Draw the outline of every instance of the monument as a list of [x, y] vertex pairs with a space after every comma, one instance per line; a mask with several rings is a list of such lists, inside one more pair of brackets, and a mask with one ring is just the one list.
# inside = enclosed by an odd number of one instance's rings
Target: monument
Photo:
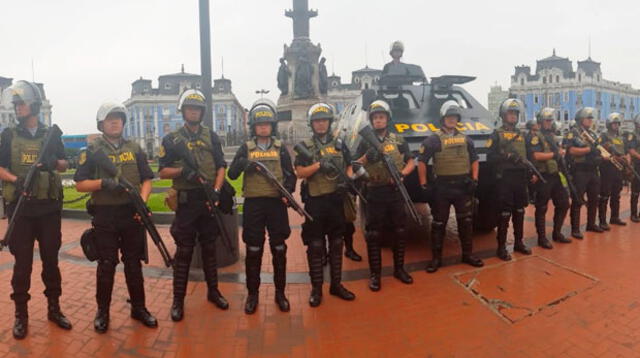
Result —
[[318, 15], [317, 10], [309, 10], [309, 0], [293, 0], [293, 9], [285, 11], [285, 16], [293, 19], [293, 40], [290, 46], [284, 45], [284, 51], [277, 77], [280, 96], [278, 100], [279, 124], [279, 132], [282, 138], [289, 142], [294, 142], [310, 137], [310, 131], [306, 122], [306, 115], [309, 108], [314, 104], [320, 101], [326, 101], [326, 68], [323, 61], [319, 61], [322, 50], [320, 44], [313, 44], [310, 39], [310, 20]]

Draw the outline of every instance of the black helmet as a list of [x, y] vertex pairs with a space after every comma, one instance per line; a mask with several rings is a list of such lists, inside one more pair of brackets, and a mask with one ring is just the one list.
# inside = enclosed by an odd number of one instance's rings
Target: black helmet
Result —
[[[23, 103], [29, 106], [30, 110], [30, 115], [37, 116], [39, 115], [43, 97], [37, 85], [31, 82], [20, 80], [3, 91], [2, 96], [2, 102], [5, 107], [15, 107], [18, 103]], [[26, 119], [26, 117], [17, 119], [21, 120]]]
[[575, 120], [577, 123], [581, 123], [583, 119], [594, 119], [595, 117], [595, 109], [591, 107], [584, 107], [577, 111], [575, 116]]
[[611, 129], [612, 124], [617, 123], [619, 124], [617, 125], [621, 125], [622, 121], [622, 116], [621, 114], [617, 112], [612, 112], [607, 118], [606, 123], [606, 127], [608, 130], [612, 130]]
[[441, 121], [443, 121], [445, 117], [452, 116], [456, 116], [459, 123], [461, 120], [461, 108], [459, 104], [454, 100], [449, 100], [444, 103], [441, 107], [440, 111], [440, 115]]
[[548, 107], [544, 108], [543, 108], [537, 116], [537, 120], [538, 124], [542, 124], [543, 121], [548, 120], [555, 120], [556, 118], [556, 113], [555, 109]]
[[102, 131], [101, 124], [110, 114], [119, 114], [123, 120], [123, 124], [125, 124], [127, 119], [127, 113], [126, 109], [122, 104], [114, 102], [105, 102], [99, 107], [96, 118], [98, 130]]
[[522, 111], [523, 106], [520, 100], [511, 98], [509, 98], [502, 102], [501, 106], [500, 107], [499, 114], [502, 119], [504, 119], [504, 117], [509, 111], [513, 111], [517, 112], [518, 116], [519, 116]]
[[390, 119], [391, 121], [392, 113], [389, 105], [386, 101], [382, 100], [377, 100], [373, 102], [372, 102], [368, 110], [368, 117], [370, 122], [374, 113], [385, 113], [387, 116], [389, 121]]
[[274, 103], [267, 99], [262, 99], [255, 102], [252, 106], [249, 112], [249, 124], [252, 135], [255, 135], [255, 125], [259, 123], [272, 123], [272, 135], [275, 135], [275, 131], [277, 127], [277, 114], [276, 107]]
[[205, 112], [207, 108], [205, 97], [203, 93], [198, 90], [194, 89], [189, 89], [184, 91], [180, 97], [178, 103], [178, 111], [183, 112], [185, 106], [192, 106], [200, 108], [202, 111], [200, 120], [204, 117]]

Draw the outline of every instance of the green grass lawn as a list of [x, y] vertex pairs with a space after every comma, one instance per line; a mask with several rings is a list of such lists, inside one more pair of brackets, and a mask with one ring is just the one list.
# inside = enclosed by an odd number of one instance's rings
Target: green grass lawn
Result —
[[[152, 193], [149, 198], [147, 203], [152, 212], [169, 212], [170, 210], [164, 205], [165, 193]], [[64, 187], [64, 201], [70, 201], [78, 198], [84, 195], [86, 193], [80, 193], [76, 191], [75, 187]], [[64, 208], [69, 209], [75, 209], [84, 210], [86, 207], [86, 202], [89, 198], [87, 197], [82, 200], [68, 204], [64, 204]], [[238, 197], [242, 196], [242, 181], [243, 177], [242, 176], [235, 180], [231, 180], [227, 178], [236, 191], [236, 196]], [[167, 189], [171, 187], [171, 180], [157, 180], [153, 181], [153, 188], [165, 188]], [[238, 207], [239, 211], [241, 211], [242, 207]]]

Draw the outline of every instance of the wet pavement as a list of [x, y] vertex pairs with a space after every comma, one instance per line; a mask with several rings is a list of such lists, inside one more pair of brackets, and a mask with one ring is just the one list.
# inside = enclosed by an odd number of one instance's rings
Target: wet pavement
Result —
[[[0, 280], [3, 293], [0, 297], [0, 356], [107, 357], [168, 357], [181, 356], [214, 357], [274, 356], [293, 357], [640, 357], [640, 286], [639, 282], [640, 224], [629, 223], [626, 227], [613, 226], [611, 231], [603, 234], [585, 233], [585, 240], [575, 240], [570, 244], [555, 244], [553, 251], [535, 247], [532, 256], [514, 255], [514, 260], [506, 263], [495, 258], [495, 232], [475, 236], [475, 248], [485, 260], [485, 267], [478, 269], [459, 264], [459, 245], [452, 231], [447, 237], [445, 253], [447, 266], [434, 274], [424, 273], [424, 266], [431, 257], [425, 230], [416, 232], [408, 249], [407, 265], [415, 280], [414, 285], [404, 285], [391, 276], [392, 254], [387, 248], [383, 253], [384, 275], [380, 292], [370, 292], [367, 286], [368, 269], [362, 232], [358, 230], [355, 240], [356, 249], [364, 258], [363, 262], [344, 261], [344, 284], [358, 296], [354, 302], [344, 302], [330, 295], [325, 284], [323, 304], [312, 309], [307, 302], [310, 289], [304, 248], [300, 239], [301, 217], [290, 211], [293, 233], [288, 242], [288, 296], [291, 302], [291, 313], [280, 313], [275, 305], [269, 253], [265, 252], [259, 310], [250, 317], [242, 312], [245, 298], [243, 254], [240, 262], [222, 269], [220, 288], [231, 304], [229, 311], [220, 311], [206, 300], [206, 289], [201, 272], [193, 271], [185, 305], [185, 320], [179, 323], [171, 322], [169, 313], [172, 297], [171, 271], [163, 266], [160, 256], [150, 243], [151, 262], [145, 268], [148, 309], [160, 320], [158, 329], [148, 329], [129, 317], [128, 298], [121, 265], [117, 273], [112, 303], [110, 331], [102, 336], [94, 332], [92, 323], [95, 312], [95, 265], [84, 259], [79, 243], [80, 233], [90, 225], [87, 221], [63, 220], [63, 244], [60, 257], [63, 281], [62, 309], [74, 325], [72, 332], [63, 331], [46, 320], [46, 302], [40, 277], [41, 263], [35, 259], [31, 291], [29, 336], [21, 342], [12, 338], [13, 304], [9, 297], [13, 258], [6, 250], [0, 253]], [[524, 234], [531, 246], [536, 243], [533, 225], [533, 207], [528, 207]], [[166, 226], [159, 226], [171, 252], [175, 250]], [[628, 219], [628, 193], [623, 193], [623, 218]], [[552, 211], [550, 207], [547, 226], [550, 232]], [[4, 219], [0, 224], [1, 233], [7, 227]]]

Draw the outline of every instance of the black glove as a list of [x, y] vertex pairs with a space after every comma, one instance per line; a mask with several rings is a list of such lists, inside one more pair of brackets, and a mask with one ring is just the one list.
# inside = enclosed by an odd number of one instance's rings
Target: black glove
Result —
[[216, 189], [211, 189], [210, 192], [211, 200], [214, 202], [211, 204], [214, 204], [220, 201], [220, 192], [215, 190]]
[[425, 200], [431, 200], [431, 196], [433, 195], [433, 186], [428, 184], [423, 184], [425, 185], [420, 185], [420, 189], [423, 197]]
[[366, 155], [367, 160], [372, 163], [375, 163], [381, 160], [381, 156], [379, 152], [376, 148], [372, 147], [367, 150]]
[[188, 181], [194, 182], [198, 182], [200, 177], [200, 176], [198, 172], [187, 167], [183, 167], [182, 172], [182, 177]]
[[237, 159], [237, 168], [239, 168], [243, 171], [248, 171], [251, 165], [251, 163], [247, 158], [241, 157]]
[[475, 193], [478, 187], [478, 181], [473, 179], [469, 179], [468, 186], [468, 193], [472, 195]]
[[114, 178], [106, 178], [101, 180], [101, 189], [103, 190], [110, 191], [114, 191], [121, 188], [120, 183], [119, 185], [118, 179]]
[[57, 168], [57, 159], [55, 156], [51, 155], [44, 158], [39, 169], [41, 171], [55, 171]]
[[25, 189], [25, 178], [22, 176], [18, 176], [15, 182], [14, 182], [16, 194], [17, 193], [21, 196]]
[[320, 171], [324, 173], [330, 173], [334, 171], [334, 168], [331, 162], [330, 158], [324, 157], [320, 159]]

